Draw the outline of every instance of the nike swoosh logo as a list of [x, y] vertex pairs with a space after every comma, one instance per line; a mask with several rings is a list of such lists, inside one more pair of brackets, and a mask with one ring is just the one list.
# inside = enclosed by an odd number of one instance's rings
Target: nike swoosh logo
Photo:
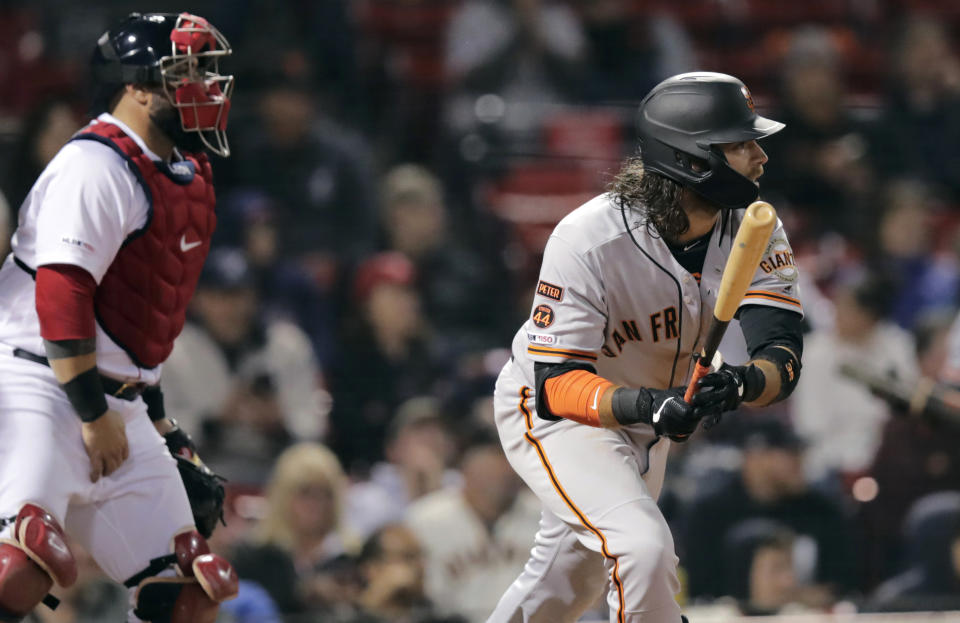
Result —
[[187, 252], [201, 245], [203, 241], [198, 241], [187, 243], [185, 235], [182, 235], [180, 242], [180, 247], [182, 252]]
[[598, 410], [598, 396], [601, 388], [599, 387], [598, 387], [593, 398], [593, 404], [591, 405], [591, 409], [596, 410]]

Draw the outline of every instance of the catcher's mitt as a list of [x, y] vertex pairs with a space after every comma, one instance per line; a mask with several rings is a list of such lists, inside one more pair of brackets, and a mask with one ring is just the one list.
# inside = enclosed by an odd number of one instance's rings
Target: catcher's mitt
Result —
[[223, 508], [225, 497], [225, 490], [222, 484], [226, 480], [212, 471], [199, 459], [192, 441], [186, 433], [178, 427], [164, 435], [167, 446], [175, 460], [191, 506], [196, 528], [206, 539], [210, 537], [219, 521], [225, 524], [223, 517]]

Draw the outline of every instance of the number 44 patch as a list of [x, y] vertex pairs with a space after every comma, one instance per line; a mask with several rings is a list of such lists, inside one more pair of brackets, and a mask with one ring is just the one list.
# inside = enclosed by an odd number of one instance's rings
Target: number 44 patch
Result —
[[532, 317], [532, 319], [535, 325], [541, 328], [546, 328], [552, 325], [555, 317], [553, 309], [549, 305], [543, 304], [539, 304], [534, 310]]

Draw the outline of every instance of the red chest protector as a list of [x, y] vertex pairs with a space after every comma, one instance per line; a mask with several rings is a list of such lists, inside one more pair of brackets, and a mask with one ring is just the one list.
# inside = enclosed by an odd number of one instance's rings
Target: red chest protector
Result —
[[126, 238], [95, 292], [95, 311], [99, 325], [131, 358], [141, 368], [154, 368], [168, 357], [184, 324], [187, 304], [192, 297], [210, 246], [210, 240], [216, 225], [215, 198], [210, 165], [205, 154], [189, 155], [185, 161], [168, 165], [150, 160], [133, 140], [114, 124], [95, 122], [76, 135], [73, 140], [96, 140], [109, 146], [122, 155], [143, 188], [150, 205], [146, 225]]

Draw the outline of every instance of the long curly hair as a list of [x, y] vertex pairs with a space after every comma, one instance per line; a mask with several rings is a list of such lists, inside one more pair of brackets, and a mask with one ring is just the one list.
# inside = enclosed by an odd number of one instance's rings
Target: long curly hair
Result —
[[635, 156], [626, 160], [608, 188], [616, 207], [635, 210], [643, 215], [648, 231], [653, 234], [657, 234], [669, 241], [675, 241], [689, 229], [689, 219], [680, 204], [684, 189], [681, 185], [655, 172], [645, 172], [640, 156]]

